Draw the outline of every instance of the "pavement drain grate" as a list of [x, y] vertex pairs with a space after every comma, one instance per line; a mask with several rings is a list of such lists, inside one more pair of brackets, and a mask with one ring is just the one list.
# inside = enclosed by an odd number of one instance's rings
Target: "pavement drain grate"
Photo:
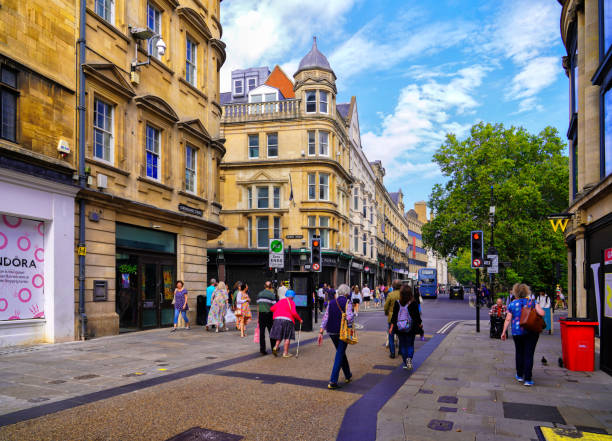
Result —
[[238, 441], [244, 438], [243, 436], [220, 432], [199, 427], [194, 427], [167, 440], [168, 441]]
[[53, 381], [49, 381], [48, 384], [61, 384], [66, 382], [66, 380], [51, 380]]
[[433, 390], [419, 389], [419, 391], [417, 392], [424, 394], [433, 394]]
[[84, 380], [91, 379], [99, 377], [99, 375], [95, 374], [85, 374], [87, 375], [83, 375], [79, 376], [73, 378], [75, 379], [78, 380]]
[[458, 381], [458, 378], [454, 377], [444, 377], [444, 380], [449, 381]]
[[444, 412], [457, 412], [458, 409], [456, 408], [448, 407], [444, 407], [444, 406], [439, 408], [439, 411]]
[[436, 419], [432, 420], [428, 423], [427, 427], [433, 430], [442, 431], [449, 431], [451, 430], [453, 426], [453, 422], [451, 421], [439, 420], [434, 420]]
[[385, 370], [389, 370], [391, 371], [396, 369], [397, 367], [398, 366], [382, 365], [375, 365], [374, 364], [373, 369]]
[[163, 366], [161, 367], [166, 366], [170, 365], [167, 363], [161, 363], [159, 364], [157, 365], [159, 366]]
[[458, 403], [458, 398], [453, 396], [440, 396], [438, 400], [439, 403], [443, 403], [454, 404]]
[[50, 398], [42, 397], [38, 397], [30, 399], [29, 398], [28, 402], [33, 403], [38, 403], [46, 401], [50, 400], [48, 399]]
[[566, 421], [560, 413], [557, 407], [552, 406], [529, 404], [531, 403], [521, 403], [503, 402], [504, 418], [537, 421], [542, 421], [566, 425]]
[[207, 356], [206, 359], [216, 359], [219, 357], [213, 356]]

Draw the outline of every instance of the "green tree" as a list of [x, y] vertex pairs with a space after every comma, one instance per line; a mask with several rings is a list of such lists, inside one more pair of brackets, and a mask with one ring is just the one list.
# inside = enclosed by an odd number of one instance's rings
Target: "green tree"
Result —
[[555, 279], [555, 264], [561, 264], [561, 285], [566, 286], [567, 255], [561, 232], [553, 232], [545, 216], [565, 211], [568, 203], [568, 158], [564, 155], [565, 145], [554, 128], [548, 127], [537, 135], [531, 134], [522, 128], [506, 128], [501, 124], [478, 123], [472, 127], [470, 135], [462, 141], [452, 134], [447, 135], [445, 142], [434, 154], [434, 160], [448, 179], [445, 185], [435, 184], [428, 204], [435, 214], [434, 219], [423, 227], [423, 239], [425, 244], [445, 256], [459, 256], [461, 249], [469, 249], [470, 230], [485, 230], [485, 251], [488, 247], [490, 188], [494, 188], [495, 222], [495, 246], [499, 253], [499, 260], [510, 262], [512, 271], [507, 276], [500, 267], [499, 281], [505, 285], [518, 278], [536, 288], [551, 289]]
[[471, 257], [469, 249], [461, 249], [456, 257], [450, 260], [448, 267], [450, 273], [461, 285], [467, 285], [471, 283], [475, 283], [475, 273], [471, 266]]

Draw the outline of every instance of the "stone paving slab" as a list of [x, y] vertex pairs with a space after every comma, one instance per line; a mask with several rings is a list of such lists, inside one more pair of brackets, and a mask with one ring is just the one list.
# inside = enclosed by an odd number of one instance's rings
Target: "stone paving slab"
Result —
[[[538, 439], [534, 426], [553, 426], [552, 421], [521, 420], [510, 417], [504, 403], [519, 403], [519, 407], [530, 405], [547, 406], [540, 409], [553, 409], [567, 423], [555, 425], [573, 429], [577, 426], [592, 427], [612, 433], [612, 377], [602, 372], [572, 372], [555, 365], [561, 353], [560, 335], [542, 334], [536, 349], [534, 371], [535, 387], [528, 388], [514, 380], [514, 345], [512, 340], [505, 342], [490, 338], [486, 326], [479, 335], [471, 322], [465, 322], [457, 325], [425, 362], [385, 405], [378, 414], [377, 439], [406, 441], [451, 440], [503, 441]], [[434, 430], [430, 427], [444, 427], [430, 424], [435, 420], [452, 423], [452, 429], [447, 431]], [[457, 396], [457, 404], [442, 404], [437, 401], [444, 396]], [[441, 406], [458, 409], [455, 411], [440, 411]], [[547, 366], [540, 362], [543, 356], [548, 360]], [[536, 420], [540, 414], [529, 414]]]

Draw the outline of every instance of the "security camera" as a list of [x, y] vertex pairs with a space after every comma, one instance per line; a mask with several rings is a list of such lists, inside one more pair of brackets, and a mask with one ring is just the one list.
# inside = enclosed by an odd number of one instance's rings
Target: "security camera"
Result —
[[159, 55], [162, 56], [165, 54], [166, 47], [167, 47], [164, 41], [160, 38], [157, 42], [156, 44], [156, 48]]

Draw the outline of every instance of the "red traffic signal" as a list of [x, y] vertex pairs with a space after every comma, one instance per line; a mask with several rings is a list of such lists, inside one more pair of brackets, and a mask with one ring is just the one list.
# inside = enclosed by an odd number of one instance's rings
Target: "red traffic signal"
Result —
[[312, 244], [314, 247], [318, 247], [319, 245], [319, 241], [315, 240], [313, 240]]
[[479, 268], [483, 267], [484, 248], [483, 239], [483, 235], [482, 231], [479, 230], [475, 231], [471, 231], [471, 268]]
[[475, 232], [472, 234], [473, 240], [479, 240], [480, 238], [480, 234], [479, 232]]

